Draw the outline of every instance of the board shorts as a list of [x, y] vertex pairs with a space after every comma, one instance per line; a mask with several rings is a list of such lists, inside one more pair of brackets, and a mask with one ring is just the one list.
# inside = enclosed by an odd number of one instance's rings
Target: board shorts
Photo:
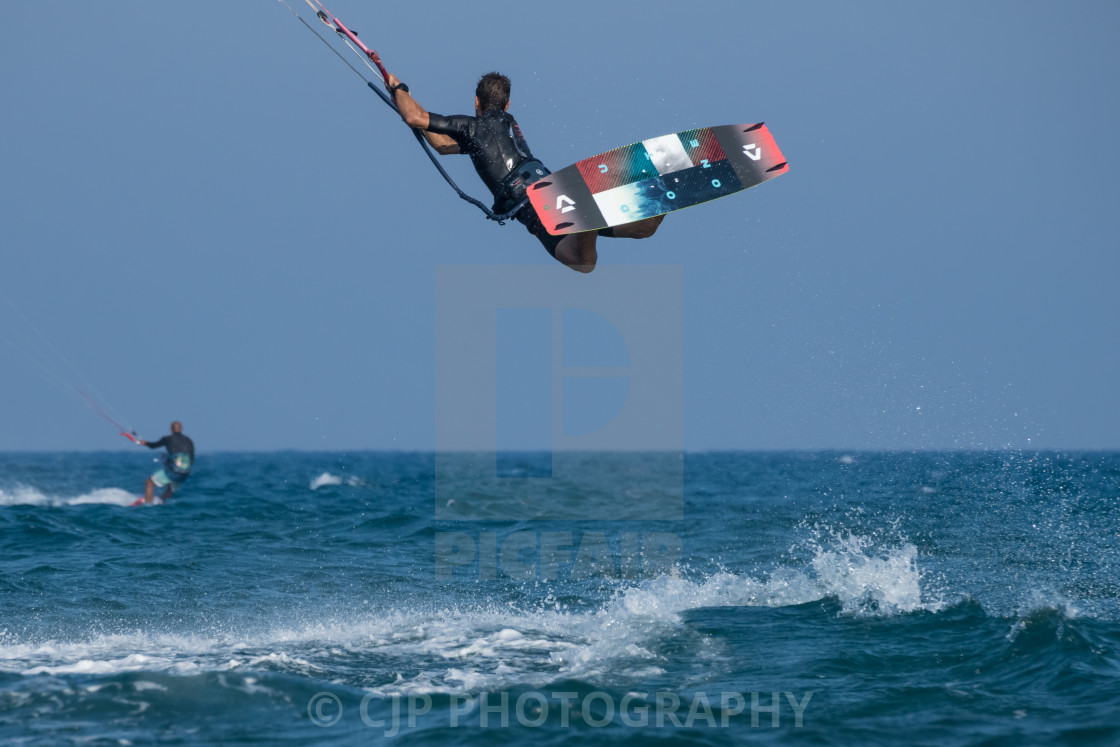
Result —
[[175, 472], [161, 467], [149, 477], [157, 488], [165, 488], [169, 487], [173, 491], [185, 481], [189, 475]]
[[530, 233], [537, 238], [553, 258], [559, 243], [566, 237], [550, 235], [544, 227], [532, 205], [526, 199], [526, 191], [529, 186], [546, 177], [550, 172], [539, 160], [529, 159], [519, 165], [506, 176], [495, 193], [494, 212], [502, 215], [525, 199], [525, 205], [512, 217], [525, 226]]
[[528, 231], [539, 240], [551, 256], [555, 258], [555, 253], [559, 243], [567, 236], [549, 234], [531, 204], [527, 204], [524, 208], [517, 213], [515, 219], [525, 225]]
[[[553, 258], [560, 242], [572, 234], [560, 235], [551, 235], [544, 227], [532, 205], [527, 205], [514, 217], [520, 222], [526, 225], [528, 231], [539, 240]], [[604, 237], [615, 237], [614, 226], [597, 230], [598, 235]]]

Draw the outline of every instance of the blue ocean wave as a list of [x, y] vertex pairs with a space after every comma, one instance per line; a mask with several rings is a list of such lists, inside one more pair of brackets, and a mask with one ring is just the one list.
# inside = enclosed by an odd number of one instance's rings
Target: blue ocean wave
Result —
[[[568, 473], [548, 489], [560, 508], [518, 498], [524, 475], [470, 477], [463, 461], [441, 474], [433, 454], [200, 454], [197, 471], [166, 506], [131, 508], [123, 501], [142, 485], [150, 463], [131, 454], [0, 455], [0, 596], [0, 740], [52, 744], [78, 731], [91, 742], [227, 743], [269, 741], [364, 743], [395, 740], [382, 726], [401, 707], [422, 711], [402, 732], [415, 741], [460, 744], [585, 740], [722, 744], [758, 738], [835, 744], [1098, 742], [1120, 737], [1120, 584], [1118, 577], [1120, 458], [1115, 455], [823, 453], [686, 455], [676, 500], [665, 481], [673, 462], [642, 455], [583, 455], [570, 462], [592, 472], [584, 484]], [[661, 482], [643, 519], [619, 519], [613, 503], [632, 501], [646, 468]], [[679, 499], [676, 519], [661, 510]]]

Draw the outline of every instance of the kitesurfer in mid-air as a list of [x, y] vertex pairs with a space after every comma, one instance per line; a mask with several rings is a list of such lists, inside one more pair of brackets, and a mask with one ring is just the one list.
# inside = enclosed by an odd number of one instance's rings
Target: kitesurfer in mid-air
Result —
[[182, 424], [178, 421], [171, 423], [171, 434], [155, 442], [140, 440], [136, 442], [151, 449], [166, 448], [168, 453], [163, 466], [151, 475], [146, 482], [143, 503], [153, 502], [155, 488], [163, 488], [162, 500], [166, 501], [181, 484], [189, 477], [194, 461], [194, 442], [182, 433]]
[[[509, 114], [510, 80], [505, 76], [491, 71], [479, 79], [475, 94], [475, 116], [464, 115], [446, 116], [428, 112], [411, 95], [407, 86], [391, 73], [385, 80], [386, 86], [403, 119], [410, 127], [420, 130], [430, 145], [441, 155], [462, 153], [470, 156], [477, 172], [495, 197], [494, 212], [504, 213], [514, 208], [525, 196], [527, 187], [550, 172], [532, 154], [513, 116]], [[548, 233], [530, 203], [526, 204], [515, 216], [544, 246], [554, 258], [575, 270], [587, 273], [594, 269], [597, 259], [597, 236], [640, 239], [653, 236], [664, 215], [614, 227], [556, 237]]]

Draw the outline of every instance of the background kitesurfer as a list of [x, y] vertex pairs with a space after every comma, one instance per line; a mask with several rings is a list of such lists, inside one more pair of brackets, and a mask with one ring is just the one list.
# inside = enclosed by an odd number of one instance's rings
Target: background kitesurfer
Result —
[[[492, 72], [481, 76], [475, 91], [475, 116], [463, 115], [445, 116], [428, 112], [412, 97], [408, 87], [391, 73], [385, 79], [386, 86], [405, 123], [422, 132], [429, 144], [441, 155], [464, 153], [470, 156], [479, 175], [495, 197], [494, 212], [501, 213], [513, 209], [524, 197], [529, 185], [550, 173], [532, 154], [514, 117], [508, 113], [511, 86], [507, 76]], [[548, 233], [531, 205], [527, 204], [515, 216], [544, 246], [554, 258], [575, 270], [587, 273], [593, 270], [597, 261], [596, 241], [599, 235], [621, 238], [648, 238], [655, 233], [665, 215], [610, 228], [556, 237]]]
[[155, 442], [141, 440], [137, 443], [152, 449], [167, 448], [168, 454], [163, 465], [146, 480], [143, 502], [148, 503], [153, 502], [155, 488], [163, 488], [162, 500], [167, 500], [180, 485], [189, 477], [194, 461], [195, 454], [193, 441], [182, 433], [182, 425], [179, 421], [171, 422], [171, 433]]

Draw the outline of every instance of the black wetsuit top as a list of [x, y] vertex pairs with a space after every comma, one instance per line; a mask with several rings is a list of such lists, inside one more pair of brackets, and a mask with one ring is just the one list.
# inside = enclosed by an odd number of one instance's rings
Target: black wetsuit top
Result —
[[146, 442], [146, 446], [151, 449], [166, 447], [169, 455], [165, 461], [165, 467], [170, 470], [179, 474], [189, 474], [194, 462], [194, 444], [190, 438], [180, 433], [173, 433], [155, 442]]
[[496, 199], [503, 188], [503, 182], [514, 170], [527, 161], [535, 160], [513, 116], [505, 111], [491, 109], [476, 117], [464, 115], [446, 116], [430, 113], [427, 131], [449, 136], [458, 144], [461, 152], [470, 156], [478, 174]]

